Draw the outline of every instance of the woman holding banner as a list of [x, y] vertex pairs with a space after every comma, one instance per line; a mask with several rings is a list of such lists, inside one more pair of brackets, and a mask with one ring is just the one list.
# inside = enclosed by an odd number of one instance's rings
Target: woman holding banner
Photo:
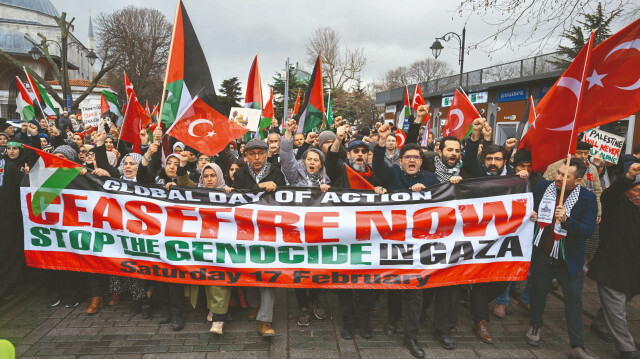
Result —
[[[311, 148], [305, 151], [300, 160], [296, 160], [293, 147], [293, 130], [296, 124], [295, 120], [289, 120], [286, 124], [285, 133], [280, 146], [280, 160], [281, 168], [289, 184], [295, 187], [318, 187], [325, 193], [330, 187], [328, 183], [331, 182], [327, 174], [325, 166], [325, 156], [321, 151], [315, 148]], [[320, 289], [312, 289], [296, 288], [295, 291], [299, 309], [299, 314], [297, 324], [300, 326], [309, 326], [310, 313], [320, 320], [326, 319], [326, 312], [319, 302]]]
[[[187, 168], [189, 155], [184, 150], [180, 154], [180, 166], [177, 172], [178, 175], [177, 180], [178, 185], [190, 187], [200, 187], [210, 189], [216, 189], [229, 191], [232, 189], [226, 186], [221, 168], [217, 164], [209, 162], [200, 167], [199, 184], [190, 179]], [[222, 335], [224, 321], [228, 311], [231, 293], [231, 287], [225, 286], [203, 286], [207, 300], [207, 308], [210, 309], [206, 320], [213, 323], [209, 331], [215, 334]], [[199, 285], [189, 285], [187, 291], [193, 308], [195, 309], [198, 297]], [[202, 155], [198, 157], [198, 165], [200, 166], [200, 159], [207, 155]]]

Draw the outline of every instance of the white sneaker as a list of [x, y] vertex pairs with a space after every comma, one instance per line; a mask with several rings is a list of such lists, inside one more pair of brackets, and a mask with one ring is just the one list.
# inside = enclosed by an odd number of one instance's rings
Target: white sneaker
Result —
[[209, 311], [206, 319], [208, 322], [212, 322], [213, 317], [213, 313], [210, 311]]
[[211, 328], [210, 327], [210, 332], [218, 335], [222, 335], [223, 333], [223, 326], [224, 322], [213, 322]]

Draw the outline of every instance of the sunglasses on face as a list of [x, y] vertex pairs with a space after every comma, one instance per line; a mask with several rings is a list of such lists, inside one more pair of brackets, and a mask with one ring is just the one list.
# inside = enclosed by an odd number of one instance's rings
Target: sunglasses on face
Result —
[[360, 148], [357, 148], [350, 150], [356, 154], [360, 154], [359, 153], [365, 154], [369, 152], [368, 149]]

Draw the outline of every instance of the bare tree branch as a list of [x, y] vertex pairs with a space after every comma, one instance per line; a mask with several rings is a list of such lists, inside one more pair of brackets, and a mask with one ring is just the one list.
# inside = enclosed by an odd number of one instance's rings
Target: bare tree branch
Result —
[[323, 76], [327, 78], [329, 87], [333, 91], [339, 89], [345, 89], [349, 83], [357, 81], [365, 66], [367, 61], [363, 48], [350, 49], [345, 47], [344, 54], [344, 58], [340, 49], [340, 38], [338, 33], [333, 29], [329, 27], [322, 27], [316, 29], [313, 35], [306, 43], [307, 63], [312, 66], [315, 64], [318, 54], [321, 54]]
[[[546, 49], [550, 46], [557, 47], [560, 43], [561, 39], [560, 35], [568, 31], [571, 27], [585, 11], [594, 10], [601, 1], [591, 0], [460, 0], [456, 8], [456, 12], [468, 21], [471, 16], [482, 18], [486, 24], [492, 25], [496, 29], [484, 37], [479, 41], [470, 45], [467, 49], [482, 48], [488, 50], [490, 54], [505, 48], [514, 49], [519, 46], [534, 46], [534, 51], [539, 52]], [[635, 20], [640, 12], [640, 5], [637, 1], [629, 0], [610, 0], [602, 4], [608, 13], [622, 11], [623, 18]], [[484, 20], [489, 18], [498, 18], [494, 21]]]

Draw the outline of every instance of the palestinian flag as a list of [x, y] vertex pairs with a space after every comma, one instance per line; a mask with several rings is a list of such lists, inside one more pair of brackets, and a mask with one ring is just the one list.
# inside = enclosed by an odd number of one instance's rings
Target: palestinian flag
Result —
[[409, 117], [411, 114], [411, 108], [409, 102], [408, 88], [405, 85], [404, 106], [402, 114], [402, 115], [398, 120], [396, 126], [399, 130], [400, 128], [404, 133], [405, 129], [405, 125], [406, 126], [408, 130], [408, 125]]
[[108, 117], [115, 123], [119, 126], [123, 120], [123, 116], [122, 111], [118, 103], [117, 96], [113, 93], [104, 89], [101, 94], [101, 118]]
[[176, 13], [165, 77], [166, 91], [166, 97], [161, 108], [160, 119], [169, 127], [176, 119], [178, 115], [185, 111], [187, 107], [197, 95], [200, 99], [213, 108], [217, 107], [217, 99], [210, 71], [200, 44], [182, 1], [179, 1]]
[[253, 62], [247, 82], [247, 86], [246, 90], [244, 107], [262, 110], [263, 106], [262, 92], [261, 79], [259, 69], [259, 60], [257, 54]]
[[31, 76], [25, 67], [23, 67], [32, 91], [35, 95], [40, 108], [44, 114], [47, 118], [51, 116], [56, 116], [53, 105], [49, 97], [43, 87], [34, 79]]
[[301, 110], [301, 115], [298, 124], [297, 133], [307, 133], [314, 129], [323, 122], [324, 110], [322, 71], [321, 56], [319, 54], [310, 79], [309, 84]]
[[273, 96], [273, 90], [274, 89], [270, 88], [270, 97], [263, 110], [259, 124], [258, 132], [263, 139], [267, 137], [267, 133], [266, 131], [269, 127], [275, 117], [274, 115]]
[[17, 84], [19, 92], [16, 99], [17, 111], [20, 115], [23, 122], [28, 122], [35, 117], [35, 111], [34, 107], [33, 102], [30, 95], [19, 78], [16, 75]]
[[80, 174], [84, 167], [74, 162], [48, 153], [26, 145], [24, 147], [35, 151], [40, 157], [33, 167], [29, 170], [29, 177], [31, 192], [31, 206], [33, 214], [37, 217], [50, 205], [66, 186], [72, 182], [74, 178]]
[[328, 96], [327, 115], [327, 119], [328, 129], [332, 129], [331, 128], [333, 121], [332, 107], [331, 100], [331, 94], [330, 91]]

